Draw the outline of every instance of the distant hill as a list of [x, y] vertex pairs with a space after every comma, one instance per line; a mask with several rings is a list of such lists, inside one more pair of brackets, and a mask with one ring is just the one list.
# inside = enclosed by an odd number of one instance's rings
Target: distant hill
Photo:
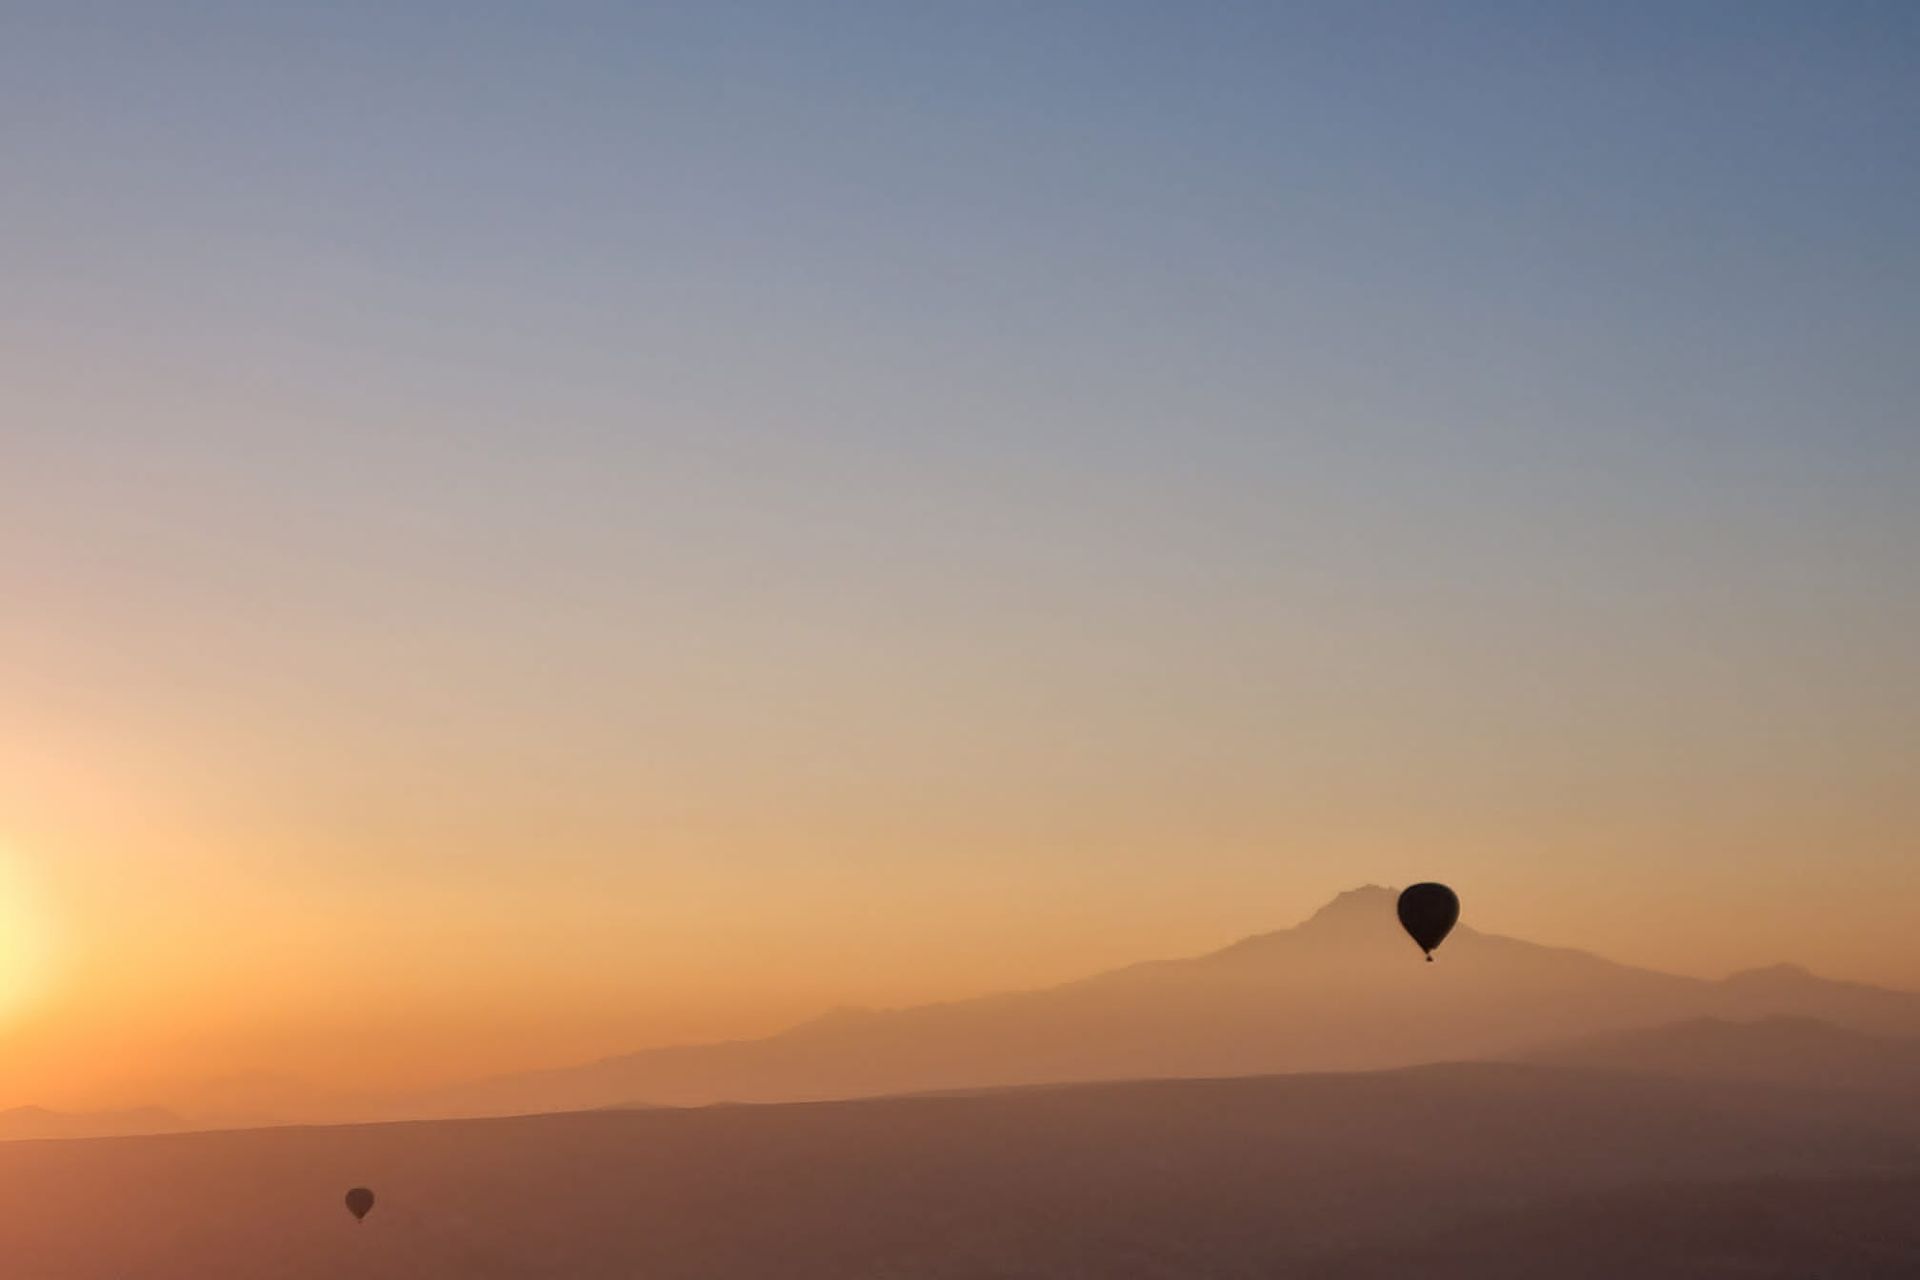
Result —
[[1053, 988], [883, 1012], [844, 1010], [765, 1039], [652, 1050], [583, 1066], [480, 1081], [405, 1102], [410, 1114], [475, 1115], [581, 1109], [638, 1102], [665, 1104], [816, 1099], [1061, 1081], [1379, 1069], [1435, 1061], [1490, 1058], [1553, 1040], [1707, 1016], [1750, 1018], [1790, 1012], [1864, 1030], [1920, 1034], [1920, 995], [1827, 981], [1785, 966], [1711, 982], [1612, 963], [1594, 955], [1459, 928], [1430, 966], [1398, 929], [1392, 889], [1371, 886], [1342, 894], [1300, 926], [1250, 938], [1207, 956], [1141, 964]]
[[1517, 1059], [1547, 1064], [1713, 1079], [1727, 1079], [1920, 1099], [1920, 1038], [1878, 1036], [1807, 1017], [1781, 1016], [1752, 1021], [1700, 1018], [1662, 1026], [1581, 1037], [1516, 1055]]
[[0, 1141], [66, 1138], [85, 1138], [120, 1135], [176, 1132], [187, 1126], [180, 1116], [161, 1108], [142, 1108], [108, 1111], [72, 1113], [29, 1106], [0, 1110]]
[[[1499, 1258], [1501, 1240], [1530, 1260], [1620, 1255], [1627, 1242], [1583, 1234], [1596, 1228], [1630, 1237], [1643, 1221], [1688, 1242], [1673, 1205], [1698, 1202], [1721, 1260], [1743, 1261], [1730, 1220], [1757, 1179], [1768, 1214], [1827, 1200], [1830, 1179], [1915, 1179], [1920, 1173], [1920, 1119], [1811, 1115], [1793, 1090], [1516, 1064], [1462, 1064], [1382, 1073], [1037, 1087], [979, 1095], [227, 1132], [100, 1141], [0, 1144], [0, 1202], [23, 1209], [0, 1215], [0, 1251], [8, 1276], [164, 1280], [243, 1275], [258, 1280], [463, 1280], [539, 1276], [592, 1280], [654, 1276], [698, 1280], [1041, 1280], [1243, 1280], [1280, 1275], [1392, 1277], [1475, 1274], [1407, 1265], [1407, 1250]], [[1899, 1275], [1920, 1267], [1910, 1216], [1845, 1200], [1829, 1219], [1796, 1223], [1801, 1271], [1623, 1268], [1614, 1275]], [[1822, 1231], [1847, 1240], [1842, 1258], [1900, 1258], [1906, 1270], [1806, 1269]], [[362, 1227], [339, 1204], [344, 1188], [366, 1183], [380, 1203]], [[1498, 1275], [1608, 1274], [1550, 1266]]]

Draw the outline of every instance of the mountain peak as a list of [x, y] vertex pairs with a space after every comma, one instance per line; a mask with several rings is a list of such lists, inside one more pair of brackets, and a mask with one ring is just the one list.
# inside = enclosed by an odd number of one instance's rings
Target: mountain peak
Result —
[[1342, 892], [1316, 911], [1300, 928], [1306, 930], [1346, 929], [1353, 926], [1376, 927], [1383, 921], [1393, 921], [1399, 891], [1391, 887], [1369, 884]]
[[1399, 890], [1372, 883], [1339, 893], [1302, 922], [1291, 927], [1244, 938], [1206, 958], [1240, 963], [1290, 952], [1299, 946], [1350, 948], [1404, 942], [1395, 914]]

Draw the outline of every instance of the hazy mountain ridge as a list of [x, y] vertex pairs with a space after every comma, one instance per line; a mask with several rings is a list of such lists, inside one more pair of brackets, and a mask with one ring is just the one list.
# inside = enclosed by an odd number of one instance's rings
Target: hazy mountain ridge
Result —
[[1745, 972], [1717, 982], [1622, 965], [1585, 952], [1487, 934], [1462, 925], [1429, 966], [1396, 927], [1392, 889], [1371, 886], [1343, 893], [1299, 926], [1248, 938], [1200, 957], [1139, 963], [1050, 988], [888, 1011], [839, 1010], [765, 1039], [648, 1050], [591, 1064], [474, 1082], [412, 1101], [418, 1112], [448, 1115], [575, 1109], [638, 1102], [678, 1105], [726, 1100], [782, 1101], [976, 1088], [1041, 1082], [1381, 1069], [1437, 1061], [1501, 1058], [1535, 1046], [1595, 1033], [1709, 1017], [1750, 1018], [1793, 1013], [1867, 1031], [1920, 1033], [1920, 995], [1821, 979], [1789, 965]]
[[1776, 965], [1710, 981], [1615, 963], [1590, 953], [1487, 934], [1462, 924], [1429, 966], [1396, 926], [1392, 889], [1371, 885], [1341, 894], [1299, 925], [1250, 937], [1197, 957], [1141, 962], [1052, 987], [892, 1010], [837, 1008], [771, 1037], [664, 1048], [401, 1096], [335, 1094], [276, 1077], [196, 1086], [162, 1119], [159, 1109], [104, 1114], [97, 1124], [0, 1124], [0, 1139], [411, 1118], [957, 1092], [1042, 1083], [1385, 1069], [1440, 1061], [1515, 1060], [1816, 1085], [1820, 1072], [1796, 1063], [1806, 1048], [1749, 1034], [1717, 1060], [1700, 1045], [1663, 1065], [1656, 1057], [1636, 1062], [1622, 1045], [1603, 1052], [1604, 1037], [1708, 1020], [1736, 1023], [1795, 1017], [1861, 1035], [1920, 1036], [1920, 995], [1819, 978], [1794, 965]]
[[35, 1106], [21, 1106], [0, 1111], [0, 1141], [103, 1137], [123, 1135], [176, 1132], [188, 1128], [188, 1123], [182, 1116], [164, 1108], [149, 1107], [87, 1112], [63, 1112]]
[[1540, 1047], [1513, 1056], [1515, 1060], [1552, 1065], [1776, 1084], [1805, 1088], [1920, 1097], [1920, 1037], [1878, 1035], [1799, 1015], [1783, 1015], [1748, 1021], [1706, 1017], [1654, 1027], [1602, 1033]]

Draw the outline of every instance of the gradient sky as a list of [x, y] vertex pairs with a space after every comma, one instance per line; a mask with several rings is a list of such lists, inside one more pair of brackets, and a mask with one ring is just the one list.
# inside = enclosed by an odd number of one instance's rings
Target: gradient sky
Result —
[[773, 4], [7, 3], [0, 27], [0, 1103], [133, 1100], [161, 1081], [287, 1070], [349, 1088], [434, 1079], [776, 1027], [836, 1003], [895, 1004], [1052, 980], [1289, 924], [1342, 887], [1443, 877], [1460, 887], [1471, 924], [1700, 974], [1791, 958], [1833, 974], [1920, 988], [1920, 12], [1908, 3]]

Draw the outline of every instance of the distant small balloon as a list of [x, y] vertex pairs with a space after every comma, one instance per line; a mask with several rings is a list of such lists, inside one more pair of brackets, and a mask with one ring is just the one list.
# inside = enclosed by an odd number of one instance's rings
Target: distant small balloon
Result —
[[363, 1221], [375, 1205], [375, 1197], [372, 1191], [363, 1187], [357, 1187], [346, 1193], [345, 1205], [357, 1221]]
[[1426, 954], [1428, 962], [1433, 961], [1432, 953], [1448, 935], [1458, 921], [1460, 905], [1456, 894], [1444, 884], [1425, 882], [1409, 886], [1398, 896], [1397, 911], [1400, 924]]

